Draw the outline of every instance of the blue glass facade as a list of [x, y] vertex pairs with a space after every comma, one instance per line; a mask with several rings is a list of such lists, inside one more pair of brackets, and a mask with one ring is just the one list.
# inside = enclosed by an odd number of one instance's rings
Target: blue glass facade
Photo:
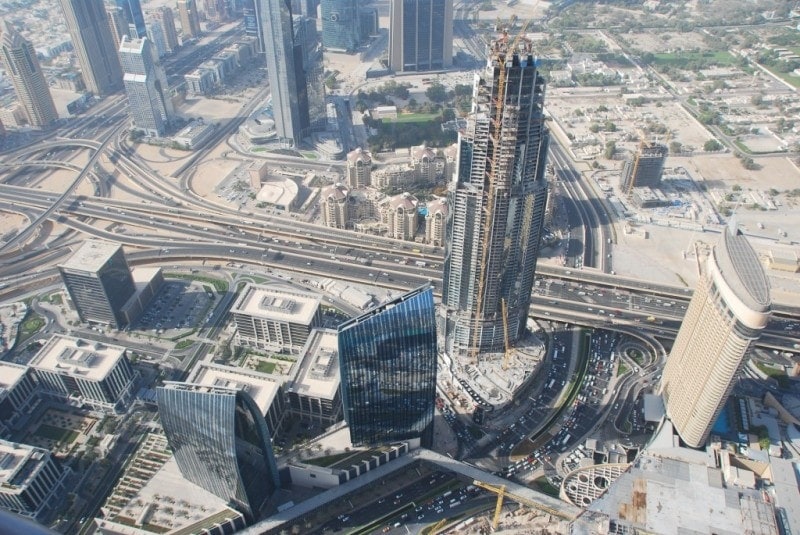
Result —
[[433, 420], [435, 400], [437, 354], [436, 322], [432, 288], [428, 285], [408, 293], [340, 325], [338, 335], [342, 398], [352, 443], [356, 445], [380, 445], [420, 437], [422, 447], [431, 447], [433, 438]]
[[322, 23], [322, 43], [325, 48], [334, 50], [355, 51], [359, 43], [359, 12], [357, 0], [322, 0], [320, 4]]
[[124, 10], [124, 12], [129, 25], [129, 35], [133, 38], [141, 38], [146, 36], [146, 26], [143, 14], [139, 0], [116, 0], [116, 5]]
[[254, 401], [247, 393], [233, 389], [202, 386], [185, 383], [169, 383], [158, 389], [158, 405], [163, 428], [182, 474], [186, 479], [223, 499], [228, 500], [251, 521], [256, 519], [262, 506], [279, 486], [278, 473], [266, 423]]

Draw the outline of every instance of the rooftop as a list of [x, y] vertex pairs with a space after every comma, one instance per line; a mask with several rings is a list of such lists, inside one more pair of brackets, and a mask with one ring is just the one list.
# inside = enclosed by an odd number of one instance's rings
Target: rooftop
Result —
[[261, 285], [248, 284], [230, 311], [232, 312], [275, 321], [281, 321], [308, 325], [312, 323], [321, 302], [321, 296], [314, 294]]
[[0, 362], [0, 394], [5, 390], [13, 388], [24, 376], [28, 367], [17, 364], [1, 361]]
[[230, 389], [246, 392], [255, 402], [262, 414], [266, 414], [276, 395], [283, 381], [282, 377], [267, 374], [241, 368], [232, 367], [200, 361], [194, 369], [187, 382], [198, 385]]
[[79, 338], [61, 335], [53, 335], [30, 361], [30, 367], [63, 375], [75, 376], [90, 381], [101, 381], [109, 374], [124, 355], [126, 349], [121, 346], [107, 345], [101, 342], [84, 340]]
[[301, 361], [297, 376], [291, 386], [293, 391], [305, 396], [316, 398], [331, 399], [335, 397], [340, 381], [338, 355], [338, 339], [336, 331], [327, 329], [314, 329], [306, 345], [306, 352]]
[[36, 472], [42, 461], [46, 458], [48, 454], [46, 450], [23, 444], [14, 443], [3, 440], [0, 440], [0, 486], [12, 488], [17, 488], [25, 486]]
[[61, 264], [62, 268], [85, 272], [98, 272], [106, 263], [122, 246], [117, 243], [95, 240], [86, 240], [78, 249], [65, 263]]
[[733, 218], [731, 224], [723, 230], [723, 235], [714, 254], [720, 270], [726, 282], [734, 291], [752, 310], [763, 312], [769, 311], [770, 305], [769, 283], [762, 265], [755, 251], [746, 237], [736, 226]]

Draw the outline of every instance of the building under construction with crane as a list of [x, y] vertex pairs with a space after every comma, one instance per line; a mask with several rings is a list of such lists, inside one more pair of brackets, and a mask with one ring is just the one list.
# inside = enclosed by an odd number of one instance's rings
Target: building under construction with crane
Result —
[[643, 187], [658, 188], [660, 185], [666, 158], [668, 154], [668, 148], [664, 145], [650, 142], [642, 141], [637, 151], [632, 158], [624, 162], [621, 178], [621, 188], [624, 193], [629, 196], [635, 188]]
[[480, 353], [501, 352], [517, 341], [525, 329], [548, 196], [548, 186], [545, 176], [549, 135], [544, 116], [545, 81], [538, 70], [530, 42], [522, 37], [511, 40], [505, 35], [492, 44], [486, 68], [475, 75], [472, 110], [466, 131], [460, 134], [457, 170], [447, 192], [451, 208], [448, 220], [444, 272], [443, 301], [446, 318], [446, 350], [452, 355], [464, 355], [476, 359]]

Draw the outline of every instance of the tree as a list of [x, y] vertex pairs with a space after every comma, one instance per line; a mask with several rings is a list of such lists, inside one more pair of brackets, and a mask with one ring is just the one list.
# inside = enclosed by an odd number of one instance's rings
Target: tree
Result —
[[616, 149], [616, 145], [615, 141], [611, 140], [606, 142], [604, 156], [607, 159], [612, 159]]
[[447, 98], [447, 92], [445, 88], [442, 84], [438, 83], [434, 83], [426, 90], [426, 94], [427, 98], [433, 102], [439, 103], [444, 102]]
[[675, 154], [680, 154], [682, 151], [682, 145], [680, 142], [676, 141], [671, 141], [669, 145], [669, 149], [670, 153]]
[[721, 143], [715, 139], [710, 139], [705, 142], [703, 147], [706, 152], [715, 152], [721, 150], [723, 147]]

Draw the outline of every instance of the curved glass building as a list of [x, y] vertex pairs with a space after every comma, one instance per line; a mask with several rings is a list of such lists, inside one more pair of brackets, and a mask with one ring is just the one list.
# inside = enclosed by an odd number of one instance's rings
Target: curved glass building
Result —
[[433, 420], [435, 400], [437, 349], [435, 309], [432, 288], [427, 286], [415, 290], [373, 309], [340, 325], [338, 331], [338, 341], [341, 378], [341, 389], [346, 421], [349, 425], [351, 440], [354, 445], [379, 445], [420, 437], [422, 447], [431, 447], [433, 439]]
[[252, 522], [258, 518], [261, 508], [279, 486], [278, 473], [266, 423], [253, 399], [245, 392], [230, 388], [204, 386], [186, 383], [167, 383], [158, 389], [158, 405], [163, 428], [182, 474], [186, 479], [223, 499], [228, 500]]
[[664, 369], [661, 390], [667, 414], [681, 438], [688, 446], [697, 448], [703, 446], [730, 393], [752, 343], [759, 338], [770, 317], [771, 305], [768, 279], [755, 251], [742, 233], [731, 224], [722, 234], [706, 263], [706, 268], [699, 281], [689, 305]]

